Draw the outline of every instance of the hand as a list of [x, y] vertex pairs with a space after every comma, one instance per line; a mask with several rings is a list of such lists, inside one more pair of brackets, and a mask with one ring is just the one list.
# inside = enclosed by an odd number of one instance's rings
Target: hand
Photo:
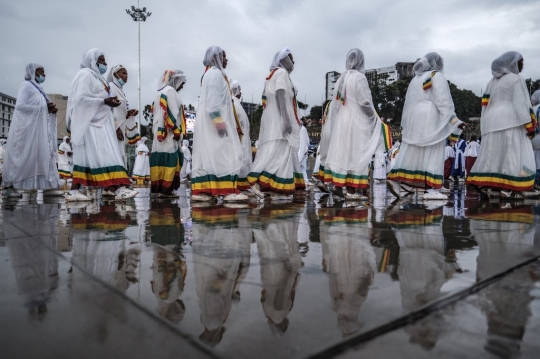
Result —
[[124, 136], [120, 128], [119, 127], [116, 131], [116, 135], [118, 140], [121, 141], [125, 140], [124, 139]]
[[464, 122], [462, 123], [457, 127], [463, 131], [466, 131], [470, 129], [470, 126], [466, 123]]
[[137, 116], [138, 114], [138, 110], [134, 109], [130, 109], [132, 110], [129, 110], [127, 114], [126, 119], [133, 116]]
[[292, 132], [292, 126], [289, 124], [285, 126], [283, 130], [283, 134], [286, 135], [291, 134]]
[[49, 102], [48, 104], [47, 102], [48, 112], [51, 113], [57, 113], [58, 109], [57, 109], [55, 104], [51, 102]]
[[222, 139], [224, 136], [228, 137], [228, 134], [225, 123], [220, 121], [216, 121], [215, 124], [216, 129], [217, 129], [218, 134]]
[[532, 140], [535, 136], [536, 135], [535, 132], [530, 132], [532, 133], [527, 133], [527, 136], [530, 137], [528, 138]]
[[107, 105], [114, 108], [114, 107], [118, 107], [120, 104], [120, 102], [116, 96], [114, 97], [110, 97], [105, 99], [104, 102]]

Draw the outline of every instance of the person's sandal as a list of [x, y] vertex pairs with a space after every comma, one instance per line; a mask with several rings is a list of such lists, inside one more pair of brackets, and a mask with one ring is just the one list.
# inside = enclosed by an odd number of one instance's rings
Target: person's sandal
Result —
[[480, 193], [480, 194], [489, 199], [492, 195], [492, 190], [489, 188], [478, 188], [478, 190]]
[[508, 191], [501, 190], [500, 193], [500, 198], [503, 199], [524, 199], [524, 197], [520, 192]]

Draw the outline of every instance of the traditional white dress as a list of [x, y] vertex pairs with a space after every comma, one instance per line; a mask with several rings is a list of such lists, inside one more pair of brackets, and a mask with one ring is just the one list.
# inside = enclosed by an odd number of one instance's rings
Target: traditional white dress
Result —
[[181, 99], [179, 93], [171, 86], [168, 85], [159, 91], [154, 101], [153, 136], [152, 151], [150, 157], [150, 167], [151, 187], [152, 193], [156, 193], [169, 194], [180, 187], [180, 174], [183, 158], [179, 143], [182, 139], [182, 134], [185, 128], [185, 116]]
[[[17, 97], [17, 101], [10, 128], [6, 148], [2, 173], [2, 186], [7, 187], [13, 186], [16, 190], [31, 190], [36, 189], [40, 190], [55, 189], [59, 187], [59, 177], [56, 164], [57, 160], [56, 133], [56, 114], [49, 114], [47, 105], [48, 100], [41, 86], [35, 82], [35, 70], [42, 66], [35, 64], [30, 64], [27, 68], [27, 80], [21, 84]], [[33, 71], [29, 70], [30, 65]]]
[[[266, 80], [264, 94], [266, 105], [262, 115], [256, 156], [252, 166], [252, 171], [248, 177], [248, 181], [252, 184], [258, 183], [261, 189], [286, 195], [293, 194], [295, 190], [304, 189], [305, 185], [298, 159], [298, 150], [300, 146], [300, 140], [296, 104], [296, 89], [285, 68], [275, 67]], [[286, 111], [292, 130], [290, 134], [284, 134], [284, 116], [280, 113], [276, 96], [277, 90], [286, 90]]]
[[249, 119], [245, 111], [241, 105], [240, 99], [233, 96], [234, 106], [239, 119], [239, 120], [243, 134], [241, 142], [242, 150], [242, 166], [239, 172], [238, 177], [238, 181], [237, 188], [241, 191], [248, 190], [250, 187], [247, 177], [251, 171], [252, 163], [252, 154], [250, 134], [250, 126]]
[[302, 261], [297, 240], [298, 222], [294, 217], [294, 209], [273, 207], [269, 212], [261, 210], [261, 214], [265, 214], [271, 218], [277, 214], [283, 217], [266, 224], [259, 229], [253, 229], [253, 234], [256, 242], [259, 255], [261, 283], [263, 288], [261, 296], [261, 304], [271, 330], [277, 334], [281, 334], [285, 332], [288, 326], [288, 316], [293, 307], [296, 288], [299, 284], [300, 276], [299, 272], [302, 265]]
[[308, 151], [310, 143], [309, 136], [307, 130], [303, 124], [300, 128], [300, 145], [298, 153], [298, 156], [300, 168], [305, 183], [308, 179], [307, 175], [308, 157]]
[[118, 144], [121, 155], [124, 161], [124, 166], [127, 170], [127, 160], [125, 150], [126, 142], [130, 145], [135, 145], [140, 140], [140, 136], [138, 132], [137, 124], [133, 115], [126, 119], [127, 114], [130, 109], [127, 99], [122, 87], [116, 78], [111, 81], [109, 78], [109, 85], [113, 96], [117, 96], [121, 104], [117, 107], [113, 108], [113, 114], [114, 118], [115, 130], [121, 129], [124, 138], [122, 141], [118, 140]]
[[326, 159], [328, 154], [328, 150], [332, 134], [332, 126], [335, 121], [332, 121], [331, 115], [333, 106], [333, 101], [329, 101], [325, 109], [322, 121], [321, 133], [321, 137], [318, 150], [319, 165], [316, 173], [314, 169], [314, 173], [319, 180], [323, 182], [325, 175], [325, 169]]
[[324, 217], [324, 228], [321, 232], [321, 241], [323, 253], [323, 270], [329, 275], [329, 290], [333, 309], [336, 313], [338, 326], [344, 337], [352, 335], [360, 330], [361, 325], [358, 317], [363, 303], [366, 299], [376, 271], [376, 257], [374, 249], [369, 240], [369, 230], [367, 220], [367, 210], [360, 211], [350, 210], [343, 210]]
[[132, 178], [136, 180], [145, 181], [150, 181], [150, 172], [149, 157], [150, 155], [149, 150], [144, 141], [139, 141], [139, 144], [136, 149], [136, 156], [134, 165], [133, 170]]
[[181, 149], [183, 156], [183, 163], [182, 168], [180, 174], [180, 178], [183, 179], [187, 177], [187, 176], [191, 174], [191, 164], [192, 156], [190, 151], [188, 147], [188, 141], [184, 139]]
[[83, 55], [82, 67], [72, 81], [70, 93], [68, 99], [66, 117], [66, 126], [71, 135], [71, 141], [73, 145], [73, 184], [79, 184], [92, 187], [130, 186], [131, 182], [128, 178], [123, 159], [118, 147], [118, 142], [115, 129], [112, 109], [103, 102], [107, 98], [113, 96], [109, 84], [100, 74], [96, 64], [97, 58], [104, 53], [97, 49], [91, 49]]
[[480, 152], [468, 178], [466, 183], [478, 186], [497, 188], [507, 190], [524, 191], [532, 189], [535, 180], [536, 166], [532, 143], [527, 137], [527, 131], [535, 132], [536, 121], [531, 119], [532, 106], [530, 102], [525, 82], [521, 75], [514, 73], [508, 73], [498, 77], [492, 78], [487, 86], [483, 101], [481, 124], [482, 143]]
[[446, 139], [450, 138], [454, 143], [462, 132], [458, 127], [462, 122], [457, 119], [448, 83], [444, 76], [441, 72], [428, 70], [429, 71], [418, 72], [408, 87], [401, 125], [403, 129], [402, 134], [402, 143], [396, 161], [387, 179], [401, 181], [419, 187], [428, 186], [436, 189], [441, 188], [443, 183], [445, 148]]
[[353, 70], [347, 70], [340, 78], [336, 84], [332, 108], [330, 115], [333, 123], [332, 133], [325, 165], [325, 182], [341, 187], [365, 188], [369, 187], [369, 165], [378, 146], [381, 135], [381, 124], [374, 109], [370, 91], [366, 77], [361, 71]]
[[[224, 330], [224, 325], [229, 315], [232, 303], [235, 297], [234, 291], [238, 286], [238, 282], [241, 275], [249, 265], [251, 239], [251, 229], [249, 225], [244, 228], [238, 228], [238, 209], [219, 207], [211, 208], [193, 208], [193, 256], [196, 291], [201, 312], [200, 319], [206, 330], [199, 336], [202, 340], [215, 345], [220, 340]], [[236, 229], [231, 232], [231, 226]]]
[[[6, 140], [2, 139], [4, 140], [0, 140], [0, 178], [2, 175], [3, 166], [5, 155], [5, 147]], [[0, 183], [1, 185], [1, 181]]]
[[73, 164], [73, 157], [68, 155], [69, 152], [73, 152], [71, 145], [66, 142], [67, 135], [63, 141], [60, 145], [58, 149], [58, 173], [61, 178], [66, 179], [72, 178]]
[[387, 156], [386, 155], [383, 151], [378, 151], [375, 153], [375, 157], [373, 161], [373, 178], [379, 180], [385, 180], [387, 172], [386, 167], [386, 160]]
[[[193, 196], [203, 194], [217, 196], [238, 193], [237, 186], [238, 174], [243, 164], [242, 147], [238, 131], [240, 126], [235, 115], [228, 79], [218, 67], [210, 66], [203, 76], [202, 85], [197, 111], [193, 141], [192, 179], [191, 183]], [[218, 134], [218, 127], [223, 128], [227, 134], [222, 137]]]

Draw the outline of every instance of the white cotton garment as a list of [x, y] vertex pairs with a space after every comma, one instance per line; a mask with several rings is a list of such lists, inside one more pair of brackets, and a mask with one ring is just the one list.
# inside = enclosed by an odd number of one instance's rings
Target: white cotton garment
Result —
[[335, 87], [335, 94], [341, 87], [342, 93], [345, 98], [345, 105], [337, 96], [333, 99], [332, 110], [332, 120], [333, 124], [332, 133], [325, 165], [325, 169], [341, 175], [350, 174], [361, 176], [368, 174], [368, 167], [378, 146], [381, 135], [381, 125], [374, 109], [371, 93], [366, 77], [360, 71], [350, 70], [341, 75], [340, 85]]
[[243, 134], [241, 143], [242, 151], [242, 167], [239, 172], [238, 177], [242, 179], [247, 178], [247, 175], [251, 172], [252, 162], [252, 154], [250, 134], [250, 126], [249, 119], [246, 112], [241, 105], [240, 99], [233, 97], [234, 104], [236, 112], [239, 118], [239, 120]]
[[531, 121], [530, 109], [532, 108], [524, 78], [520, 74], [508, 73], [499, 78], [492, 78], [488, 83], [485, 94], [489, 94], [489, 101], [487, 106], [483, 107], [481, 117], [481, 132], [482, 136], [488, 133], [499, 131], [527, 124]]
[[[168, 109], [172, 112], [175, 117], [177, 125], [180, 126], [180, 123], [182, 115], [181, 113], [183, 104], [180, 95], [174, 88], [168, 85], [158, 92], [154, 100], [153, 134], [154, 138], [152, 144], [152, 152], [173, 153], [177, 152], [180, 147], [179, 140], [175, 140], [172, 131], [167, 129], [165, 124], [164, 117], [165, 115], [164, 110], [160, 105], [161, 96], [164, 95], [167, 99]], [[165, 129], [166, 136], [162, 141], [158, 140], [158, 129], [161, 128]]]
[[145, 178], [149, 178], [150, 174], [149, 157], [149, 150], [145, 142], [141, 139], [135, 151], [136, 155], [135, 161], [133, 169], [133, 177]]
[[476, 141], [471, 141], [467, 147], [464, 153], [464, 156], [467, 157], [477, 157], [480, 149], [480, 144]]
[[[454, 104], [450, 92], [449, 86], [447, 81], [442, 73], [436, 72], [432, 77], [432, 72], [428, 71], [415, 76], [408, 87], [401, 125], [403, 129], [402, 132], [403, 137], [402, 142], [411, 145], [423, 147], [433, 145], [448, 138], [451, 134], [460, 135], [462, 131], [457, 127], [463, 122], [458, 120], [455, 114]], [[424, 90], [423, 83], [431, 79], [432, 84], [430, 89]], [[455, 118], [455, 121], [450, 121]]]
[[190, 151], [188, 147], [189, 143], [189, 141], [188, 140], [184, 140], [182, 144], [181, 150], [183, 154], [183, 163], [182, 168], [180, 174], [180, 178], [182, 179], [186, 178], [186, 176], [191, 174], [191, 164], [192, 156]]
[[[228, 84], [228, 80], [219, 68], [212, 66], [204, 73], [197, 112], [193, 140], [193, 153], [192, 174], [193, 178], [209, 175], [220, 177], [230, 175], [237, 175], [242, 166], [243, 160], [240, 138], [237, 131], [230, 88]], [[227, 132], [227, 136], [220, 137], [211, 116], [220, 116]]]
[[309, 137], [307, 130], [305, 126], [301, 126], [300, 131], [300, 147], [298, 152], [298, 156], [301, 172], [304, 178], [304, 182], [308, 180], [307, 175], [307, 167], [308, 151], [310, 142]]
[[445, 149], [445, 161], [449, 159], [450, 158], [455, 158], [455, 152], [453, 148], [451, 146], [447, 145]]
[[58, 153], [58, 169], [64, 172], [71, 173], [72, 173], [73, 169], [73, 157], [68, 156], [68, 152], [73, 152], [71, 145], [66, 142], [67, 136], [65, 136], [63, 141], [60, 145], [58, 149], [60, 151], [64, 153]]
[[36, 189], [40, 190], [55, 189], [59, 187], [59, 175], [57, 169], [57, 156], [56, 133], [57, 120], [56, 115], [48, 113], [47, 100], [43, 89], [35, 81], [35, 67], [31, 79], [25, 81], [21, 84], [17, 97], [17, 101], [8, 136], [2, 173], [4, 187], [12, 186], [18, 190], [31, 190]]
[[382, 180], [386, 179], [386, 157], [385, 153], [381, 150], [377, 151], [376, 150], [375, 156], [373, 162], [373, 178]]

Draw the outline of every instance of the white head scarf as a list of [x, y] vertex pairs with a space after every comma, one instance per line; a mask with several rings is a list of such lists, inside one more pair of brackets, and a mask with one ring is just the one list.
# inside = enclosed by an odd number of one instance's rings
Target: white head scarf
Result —
[[183, 140], [182, 145], [182, 146], [187, 148], [189, 145], [189, 141], [187, 140]]
[[518, 62], [523, 59], [522, 55], [518, 52], [514, 51], [510, 51], [505, 53], [493, 61], [491, 67], [492, 74], [495, 78], [499, 78], [506, 74], [510, 73], [519, 74]]
[[363, 52], [359, 49], [357, 48], [353, 48], [348, 52], [346, 62], [346, 70], [356, 70], [362, 73], [363, 75], [365, 72], [365, 67], [364, 56]]
[[66, 142], [67, 139], [71, 137], [68, 136], [64, 136], [63, 141], [64, 142]]
[[164, 87], [169, 86], [173, 87], [176, 90], [181, 84], [186, 82], [186, 75], [180, 70], [166, 70], [163, 75], [162, 75], [158, 84], [158, 91], [162, 90]]
[[88, 68], [94, 71], [99, 75], [101, 76], [99, 70], [97, 63], [98, 58], [103, 55], [104, 56], [104, 52], [96, 48], [94, 48], [87, 51], [83, 54], [82, 61], [80, 67], [83, 68]]
[[30, 63], [26, 66], [25, 71], [25, 75], [24, 79], [28, 81], [33, 81], [36, 85], [37, 83], [35, 79], [35, 73], [38, 68], [42, 68], [43, 66], [39, 64], [35, 63]]
[[114, 82], [117, 85], [122, 88], [123, 86], [118, 82], [118, 78], [117, 78], [113, 75], [115, 74], [122, 69], [124, 69], [126, 68], [122, 65], [115, 65], [117, 66], [113, 66], [109, 71], [107, 75], [107, 80], [110, 84], [110, 82]]
[[540, 90], [538, 90], [534, 92], [531, 97], [531, 102], [533, 106], [539, 105], [540, 103]]
[[422, 74], [427, 71], [444, 71], [444, 60], [440, 55], [435, 52], [430, 52], [423, 57], [415, 63], [413, 69], [417, 76]]
[[235, 97], [239, 94], [241, 93], [241, 89], [240, 84], [238, 81], [234, 80], [232, 81], [231, 82], [231, 87], [232, 95]]
[[223, 72], [223, 61], [224, 55], [223, 57], [224, 50], [218, 46], [210, 46], [206, 51], [203, 63], [204, 66], [213, 66], [219, 69]]
[[270, 71], [271, 71], [276, 68], [283, 68], [287, 70], [290, 74], [293, 71], [294, 67], [294, 65], [288, 56], [291, 52], [289, 48], [285, 46], [285, 48], [275, 54], [270, 67]]

